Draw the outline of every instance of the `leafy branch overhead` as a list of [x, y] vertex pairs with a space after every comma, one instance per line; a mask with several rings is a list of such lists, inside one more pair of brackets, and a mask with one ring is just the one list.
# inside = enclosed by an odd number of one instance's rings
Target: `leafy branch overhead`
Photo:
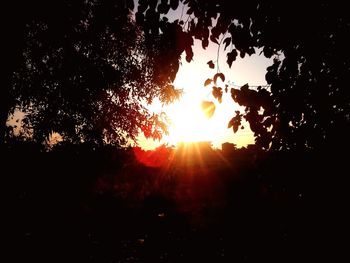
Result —
[[[207, 48], [209, 41], [219, 45], [223, 44], [223, 50], [226, 54], [226, 63], [231, 68], [238, 55], [242, 58], [250, 56], [259, 50], [265, 57], [274, 59], [273, 65], [267, 69], [266, 82], [271, 85], [267, 88], [259, 87], [245, 87], [231, 90], [231, 94], [235, 101], [245, 108], [243, 115], [248, 121], [256, 139], [256, 143], [265, 149], [288, 149], [298, 147], [318, 147], [326, 142], [341, 137], [337, 135], [340, 131], [345, 136], [349, 126], [349, 119], [346, 114], [349, 110], [350, 93], [346, 89], [350, 74], [350, 52], [348, 48], [350, 44], [348, 20], [347, 8], [344, 3], [326, 2], [304, 2], [300, 4], [292, 2], [287, 2], [282, 5], [278, 2], [274, 2], [258, 0], [236, 2], [232, 10], [232, 0], [217, 0], [209, 1], [185, 0], [186, 18], [190, 17], [191, 25], [188, 31], [192, 37], [201, 41], [203, 48]], [[204, 82], [205, 86], [212, 84], [217, 86], [213, 77]], [[213, 95], [219, 97], [219, 89], [213, 89]], [[212, 68], [215, 63], [207, 63]], [[154, 3], [146, 0], [141, 2]], [[313, 19], [309, 20], [312, 13]]]
[[212, 95], [213, 95], [215, 99], [217, 99], [220, 104], [222, 101], [223, 91], [221, 87], [217, 87], [217, 81], [219, 77], [222, 81], [223, 83], [225, 80], [225, 75], [222, 73], [216, 73], [213, 77], [213, 79], [208, 78], [204, 83], [204, 86], [209, 86], [212, 82], [214, 85], [212, 88]]
[[[136, 136], [142, 127], [148, 127], [152, 119], [144, 104], [160, 97], [171, 102], [170, 96], [178, 97], [178, 92], [171, 88], [179, 68], [181, 55], [185, 54], [186, 61], [191, 62], [194, 57], [194, 40], [198, 40], [205, 49], [211, 42], [217, 44], [219, 52], [224, 52], [227, 65], [231, 67], [238, 57], [244, 58], [258, 52], [273, 61], [267, 69], [265, 77], [268, 87], [250, 87], [245, 85], [239, 89], [234, 87], [230, 89], [232, 99], [246, 109], [241, 116], [247, 120], [259, 146], [266, 149], [314, 148], [340, 144], [342, 138], [348, 138], [349, 130], [350, 94], [347, 89], [350, 76], [350, 28], [346, 2], [329, 1], [294, 3], [257, 0], [235, 2], [233, 9], [231, 0], [200, 1], [196, 0], [139, 0], [133, 16], [134, 0], [117, 1], [88, 0], [84, 1], [44, 3], [40, 6], [36, 3], [25, 4], [24, 12], [19, 15], [17, 6], [8, 12], [17, 20], [7, 26], [11, 37], [4, 37], [7, 48], [3, 58], [6, 66], [5, 81], [0, 96], [0, 114], [2, 121], [0, 132], [1, 142], [6, 136], [6, 119], [19, 107], [26, 112], [26, 124], [36, 142], [41, 143], [50, 132], [57, 131], [69, 142], [91, 141], [100, 143], [111, 142], [116, 144]], [[218, 87], [218, 79], [225, 83], [225, 75], [219, 71], [219, 54], [216, 60], [207, 62], [208, 67], [217, 69], [217, 74], [205, 81], [204, 86], [211, 86], [213, 95], [220, 102], [222, 98], [222, 88]], [[177, 10], [180, 15], [173, 21], [169, 15], [171, 10]], [[237, 127], [238, 116], [232, 123], [232, 127]], [[150, 125], [157, 125], [155, 120]]]

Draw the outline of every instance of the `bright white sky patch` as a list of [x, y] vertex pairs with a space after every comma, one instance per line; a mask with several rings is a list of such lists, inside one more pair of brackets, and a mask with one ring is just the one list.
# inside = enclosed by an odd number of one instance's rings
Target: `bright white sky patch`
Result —
[[[194, 47], [194, 55], [192, 63], [187, 63], [183, 56], [181, 65], [174, 83], [175, 87], [184, 89], [184, 94], [181, 100], [171, 105], [162, 108], [160, 103], [156, 101], [149, 107], [155, 112], [165, 111], [172, 120], [173, 124], [170, 128], [170, 132], [169, 136], [165, 136], [160, 142], [146, 139], [141, 135], [138, 139], [141, 147], [145, 149], [152, 149], [164, 143], [175, 145], [180, 141], [211, 141], [214, 147], [221, 148], [222, 142], [233, 142], [239, 147], [245, 146], [254, 142], [254, 138], [248, 124], [244, 123], [245, 130], [240, 129], [235, 135], [232, 130], [227, 128], [228, 122], [235, 114], [236, 110], [244, 111], [244, 108], [236, 104], [232, 99], [230, 95], [230, 85], [228, 93], [224, 93], [221, 105], [212, 95], [211, 85], [204, 87], [204, 83], [207, 78], [212, 78], [218, 69], [210, 69], [206, 63], [210, 60], [216, 61], [217, 51], [218, 45], [211, 43], [207, 49], [203, 50], [200, 42], [196, 40]], [[259, 51], [251, 57], [247, 56], [242, 60], [238, 55], [230, 70], [226, 62], [226, 54], [220, 51], [220, 71], [225, 74], [226, 80], [235, 85], [243, 85], [247, 83], [250, 85], [266, 85], [265, 76], [266, 67], [272, 64], [272, 60], [259, 55]], [[207, 119], [201, 108], [201, 103], [203, 100], [215, 102], [216, 108], [213, 118]], [[218, 81], [218, 86], [225, 88], [224, 84]]]

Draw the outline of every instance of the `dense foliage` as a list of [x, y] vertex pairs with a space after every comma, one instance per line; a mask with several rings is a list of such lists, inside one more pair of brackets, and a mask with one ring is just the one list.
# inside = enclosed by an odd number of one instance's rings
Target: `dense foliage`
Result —
[[[7, 108], [2, 109], [3, 119], [18, 109], [26, 114], [21, 126], [25, 136], [32, 137], [35, 142], [42, 143], [54, 132], [59, 133], [65, 141], [73, 143], [88, 142], [101, 145], [105, 143], [123, 145], [127, 139], [135, 139], [141, 130], [147, 137], [160, 138], [167, 129], [166, 124], [167, 120], [165, 114], [154, 114], [146, 108], [157, 97], [164, 103], [168, 103], [179, 97], [180, 93], [172, 84], [175, 74], [170, 78], [166, 73], [157, 71], [159, 54], [160, 45], [145, 43], [144, 34], [137, 26], [132, 18], [133, 1], [56, 1], [50, 4], [44, 3], [29, 5], [26, 16], [19, 17], [19, 21], [12, 28], [22, 30], [11, 34], [17, 35], [20, 44], [16, 50], [11, 49], [14, 61], [7, 88]], [[171, 62], [178, 67], [180, 53], [176, 54]]]

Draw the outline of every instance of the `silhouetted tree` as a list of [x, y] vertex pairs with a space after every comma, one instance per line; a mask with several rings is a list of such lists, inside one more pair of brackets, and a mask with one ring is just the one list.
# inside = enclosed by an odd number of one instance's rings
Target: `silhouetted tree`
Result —
[[[101, 145], [106, 142], [112, 144], [124, 144], [127, 138], [135, 139], [139, 132], [143, 131], [146, 137], [160, 138], [163, 132], [166, 132], [166, 115], [150, 113], [146, 106], [158, 97], [163, 103], [168, 103], [179, 97], [180, 92], [171, 84], [174, 77], [170, 79], [155, 70], [157, 63], [154, 56], [157, 52], [158, 45], [149, 46], [145, 43], [144, 34], [135, 24], [132, 15], [134, 4], [132, 0], [126, 1], [55, 1], [51, 3], [35, 2], [24, 6], [28, 9], [22, 15], [19, 7], [12, 7], [11, 11], [19, 20], [9, 26], [10, 30], [20, 30], [9, 34], [16, 35], [15, 39], [9, 39], [9, 51], [14, 61], [8, 71], [8, 78], [5, 84], [4, 100], [6, 103], [1, 110], [2, 118], [2, 130], [9, 115], [18, 109], [26, 113], [22, 126], [36, 142], [41, 143], [53, 132], [58, 132], [67, 142], [78, 143], [83, 141]], [[3, 131], [0, 139], [4, 139]], [[179, 56], [176, 61], [178, 65]]]
[[[261, 49], [266, 58], [274, 58], [273, 64], [267, 68], [266, 81], [271, 86], [254, 88], [244, 85], [241, 89], [231, 88], [231, 95], [235, 102], [245, 107], [244, 115], [237, 114], [228, 124], [236, 131], [242, 117], [246, 119], [255, 135], [257, 144], [266, 149], [319, 148], [328, 145], [343, 143], [349, 133], [350, 92], [347, 87], [349, 81], [350, 65], [349, 43], [350, 21], [344, 4], [326, 1], [320, 1], [316, 3], [268, 1], [241, 1], [219, 0], [210, 1], [198, 0], [164, 0], [160, 1], [140, 0], [136, 17], [141, 25], [148, 30], [150, 35], [157, 35], [165, 24], [181, 27], [185, 32], [180, 33], [187, 37], [183, 48], [186, 52], [186, 60], [191, 61], [193, 54], [192, 50], [193, 38], [201, 40], [204, 49], [208, 46], [209, 40], [219, 45], [224, 45], [227, 58], [226, 62], [230, 67], [238, 55], [242, 58], [255, 53], [257, 49]], [[221, 102], [222, 88], [216, 86], [216, 81], [219, 76], [224, 82], [224, 76], [217, 66], [217, 73], [205, 82], [205, 86], [213, 83], [213, 95]], [[185, 13], [180, 20], [169, 24], [164, 17], [170, 9], [177, 9], [180, 4], [184, 5]], [[214, 62], [208, 61], [209, 67], [214, 68]]]

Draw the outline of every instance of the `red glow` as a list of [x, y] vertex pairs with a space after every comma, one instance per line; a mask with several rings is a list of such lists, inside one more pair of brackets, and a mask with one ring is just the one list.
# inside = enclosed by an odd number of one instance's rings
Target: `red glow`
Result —
[[133, 148], [134, 153], [137, 160], [144, 165], [148, 167], [161, 167], [167, 165], [170, 155], [170, 149], [163, 146], [161, 146], [156, 149], [151, 151], [151, 150], [147, 151], [143, 150], [139, 147], [137, 147]]

